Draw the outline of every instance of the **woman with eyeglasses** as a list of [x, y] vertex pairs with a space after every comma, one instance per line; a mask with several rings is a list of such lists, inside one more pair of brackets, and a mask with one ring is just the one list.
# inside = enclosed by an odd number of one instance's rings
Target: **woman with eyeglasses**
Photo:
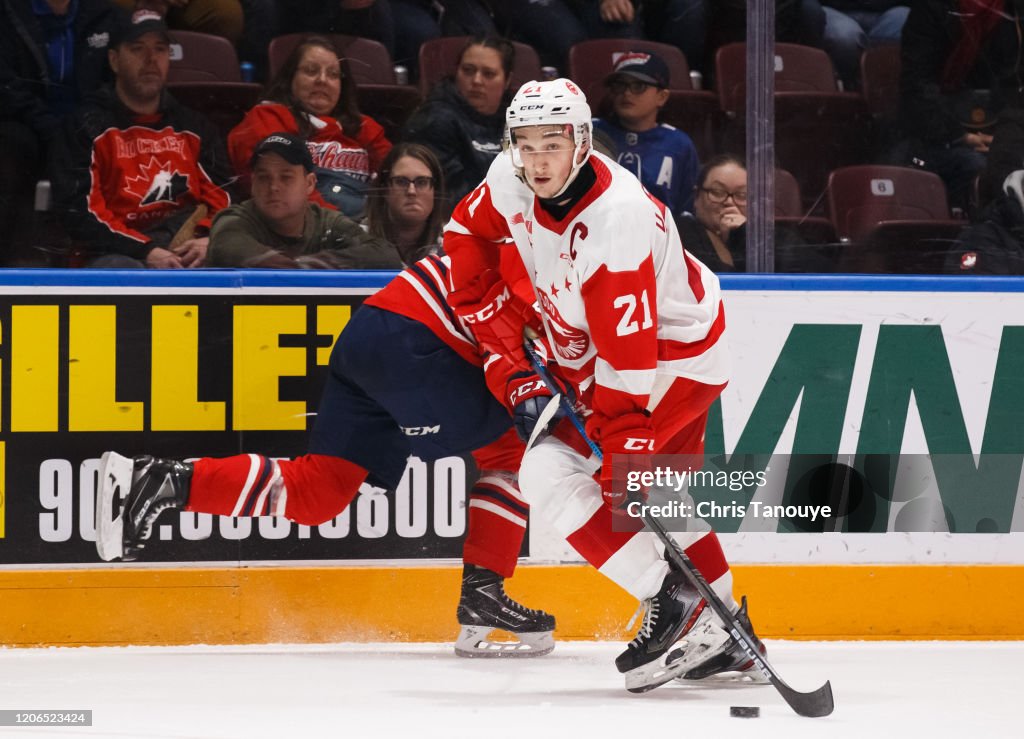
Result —
[[395, 146], [389, 153], [380, 169], [377, 186], [371, 191], [367, 216], [367, 229], [372, 236], [384, 238], [396, 247], [405, 265], [409, 266], [421, 258], [439, 251], [445, 196], [444, 178], [439, 161], [430, 149], [420, 144], [404, 142]]
[[744, 161], [738, 155], [722, 154], [710, 159], [698, 173], [693, 214], [685, 213], [676, 220], [685, 249], [715, 272], [745, 272], [745, 233], [747, 197], [747, 172]]
[[271, 133], [282, 131], [295, 134], [307, 140], [314, 163], [318, 184], [310, 200], [357, 220], [363, 218], [372, 177], [392, 147], [379, 123], [359, 112], [356, 100], [356, 86], [345, 59], [340, 59], [329, 39], [311, 35], [300, 42], [282, 65], [267, 88], [264, 101], [252, 108], [228, 136], [229, 155], [237, 172], [245, 178], [249, 175], [248, 163], [257, 144]]

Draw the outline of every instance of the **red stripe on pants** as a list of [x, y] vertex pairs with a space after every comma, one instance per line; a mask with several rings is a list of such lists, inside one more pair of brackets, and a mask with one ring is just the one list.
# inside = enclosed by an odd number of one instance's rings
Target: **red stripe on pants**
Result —
[[[290, 461], [285, 460], [278, 463], [288, 494], [284, 516], [298, 524], [316, 525], [329, 521], [345, 510], [357, 493], [367, 474], [366, 470], [344, 459], [326, 455], [304, 455]], [[251, 459], [249, 455], [237, 455], [226, 458], [202, 458], [195, 463], [188, 503], [185, 510], [230, 516], [250, 474]]]

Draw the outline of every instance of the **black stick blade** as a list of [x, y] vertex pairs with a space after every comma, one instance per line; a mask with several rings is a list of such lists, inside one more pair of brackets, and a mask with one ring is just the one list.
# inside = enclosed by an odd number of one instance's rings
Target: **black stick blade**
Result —
[[795, 690], [779, 678], [773, 677], [772, 682], [788, 705], [799, 715], [806, 717], [824, 717], [830, 715], [834, 709], [834, 704], [831, 686], [829, 681], [813, 692], [803, 693]]

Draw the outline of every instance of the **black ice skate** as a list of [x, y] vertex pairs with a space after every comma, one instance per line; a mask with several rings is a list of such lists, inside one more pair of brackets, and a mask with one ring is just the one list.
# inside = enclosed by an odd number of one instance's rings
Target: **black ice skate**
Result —
[[[713, 676], [721, 678], [742, 680], [746, 682], [759, 683], [767, 682], [762, 673], [757, 669], [736, 640], [730, 636], [723, 649], [709, 656], [676, 679], [683, 681], [700, 680]], [[766, 647], [753, 630], [747, 611], [746, 597], [744, 595], [741, 599], [741, 606], [735, 615], [738, 622], [753, 639], [761, 656], [766, 655]], [[674, 652], [669, 657], [670, 661], [679, 656]], [[687, 662], [692, 664], [692, 660], [687, 659]]]
[[630, 692], [641, 693], [655, 688], [685, 673], [696, 664], [695, 660], [703, 661], [707, 656], [721, 651], [728, 637], [724, 630], [715, 627], [711, 609], [683, 573], [671, 569], [666, 576], [658, 593], [641, 604], [645, 611], [643, 622], [636, 637], [616, 659], [616, 666], [625, 676], [626, 687]]
[[[467, 564], [464, 569], [461, 595], [456, 617], [462, 628], [455, 645], [456, 654], [463, 657], [536, 657], [550, 653], [554, 649], [553, 631], [555, 627], [555, 617], [542, 611], [528, 608], [510, 598], [505, 592], [503, 578], [491, 570]], [[488, 637], [496, 630], [508, 632], [519, 638], [516, 642], [489, 641]]]
[[[101, 458], [99, 491], [96, 509], [96, 544], [100, 558], [107, 561], [119, 558], [125, 561], [133, 561], [144, 547], [156, 519], [164, 510], [181, 508], [187, 503], [193, 465], [176, 461], [145, 456], [137, 457], [133, 460], [112, 452], [107, 452]], [[114, 516], [115, 503], [121, 504], [120, 512]]]

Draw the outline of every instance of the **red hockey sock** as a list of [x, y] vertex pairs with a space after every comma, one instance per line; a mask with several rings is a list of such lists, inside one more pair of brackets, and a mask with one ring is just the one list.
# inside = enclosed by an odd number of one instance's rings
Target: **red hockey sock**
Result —
[[684, 549], [689, 558], [700, 571], [709, 584], [715, 583], [718, 579], [729, 572], [729, 566], [716, 533], [712, 531]]
[[185, 510], [232, 516], [254, 516], [279, 515], [299, 524], [316, 525], [330, 520], [343, 511], [355, 496], [367, 473], [365, 469], [340, 458], [324, 455], [305, 455], [292, 460], [276, 461], [262, 455], [248, 454], [222, 458], [202, 458], [195, 463], [188, 503]]
[[515, 476], [511, 473], [485, 471], [469, 493], [467, 532], [463, 553], [463, 563], [485, 567], [506, 578], [513, 574], [526, 530], [529, 507], [519, 491]]

